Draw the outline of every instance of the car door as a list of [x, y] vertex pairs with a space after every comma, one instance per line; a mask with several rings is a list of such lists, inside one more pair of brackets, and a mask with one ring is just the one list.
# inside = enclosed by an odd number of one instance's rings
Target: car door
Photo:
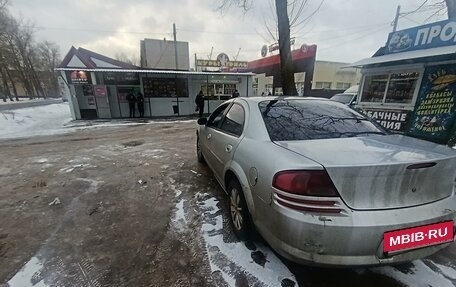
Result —
[[224, 115], [231, 103], [225, 103], [218, 107], [210, 116], [205, 126], [202, 128], [200, 130], [199, 138], [202, 151], [205, 158], [206, 162], [213, 171], [214, 169], [214, 163], [215, 159], [212, 150], [212, 137], [214, 132], [220, 125]]
[[222, 183], [223, 181], [226, 164], [233, 158], [234, 153], [242, 138], [245, 120], [245, 111], [242, 105], [235, 102], [229, 108], [222, 120], [218, 128], [213, 130], [211, 142], [211, 148], [213, 159], [213, 167], [214, 173]]

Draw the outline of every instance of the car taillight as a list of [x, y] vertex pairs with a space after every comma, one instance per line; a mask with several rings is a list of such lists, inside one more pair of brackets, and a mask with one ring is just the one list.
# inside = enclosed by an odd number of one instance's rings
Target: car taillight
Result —
[[297, 170], [293, 171], [282, 171], [275, 174], [273, 181], [273, 187], [286, 192], [299, 195], [323, 197], [335, 197], [339, 195], [335, 187], [325, 170], [311, 170], [307, 171]]
[[275, 174], [272, 185], [276, 190], [274, 197], [277, 203], [283, 206], [297, 210], [315, 212], [340, 213], [342, 210], [339, 205], [339, 195], [333, 183], [325, 170], [291, 170], [287, 171], [282, 171]]

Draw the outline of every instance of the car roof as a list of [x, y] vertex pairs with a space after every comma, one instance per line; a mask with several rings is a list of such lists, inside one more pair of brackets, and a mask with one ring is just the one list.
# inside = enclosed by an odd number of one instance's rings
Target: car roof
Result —
[[249, 103], [259, 103], [264, 101], [281, 100], [316, 100], [329, 101], [329, 99], [317, 97], [309, 97], [289, 96], [262, 96], [264, 97], [258, 96], [260, 97], [244, 97], [233, 99], [231, 100], [234, 101], [239, 100], [237, 101], [243, 100]]

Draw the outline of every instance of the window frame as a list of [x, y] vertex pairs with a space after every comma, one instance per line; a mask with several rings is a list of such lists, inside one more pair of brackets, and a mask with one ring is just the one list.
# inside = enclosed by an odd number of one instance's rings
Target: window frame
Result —
[[[360, 93], [358, 96], [358, 100], [357, 102], [360, 107], [380, 107], [396, 109], [401, 108], [411, 110], [413, 110], [420, 90], [425, 68], [424, 65], [409, 65], [411, 66], [395, 67], [388, 67], [372, 69], [367, 69], [362, 71], [362, 79], [360, 87]], [[386, 97], [390, 86], [391, 78], [391, 74], [404, 73], [409, 73], [411, 72], [415, 72], [419, 73], [415, 89], [410, 103], [390, 103], [386, 102]], [[383, 94], [383, 97], [381, 102], [364, 101], [364, 93], [363, 93], [366, 82], [366, 77], [380, 75], [388, 75], [385, 90]]]
[[[244, 130], [246, 119], [246, 113], [244, 107], [240, 104], [235, 102], [233, 103], [232, 103], [224, 114], [222, 119], [218, 128], [219, 131], [225, 134], [227, 134], [238, 138], [241, 137], [244, 132]], [[241, 129], [242, 129], [241, 133], [239, 135], [232, 133], [229, 132], [221, 128], [224, 122], [227, 117], [226, 117], [229, 112], [235, 105], [236, 105], [240, 106], [244, 114], [244, 117]]]

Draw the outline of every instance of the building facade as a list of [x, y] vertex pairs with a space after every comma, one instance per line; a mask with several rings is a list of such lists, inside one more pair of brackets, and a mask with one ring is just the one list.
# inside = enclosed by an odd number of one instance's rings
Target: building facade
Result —
[[344, 90], [349, 88], [360, 83], [361, 75], [360, 70], [355, 68], [347, 68], [348, 63], [335, 62], [327, 61], [323, 61], [317, 60], [315, 64], [313, 79], [312, 84], [312, 89]]

